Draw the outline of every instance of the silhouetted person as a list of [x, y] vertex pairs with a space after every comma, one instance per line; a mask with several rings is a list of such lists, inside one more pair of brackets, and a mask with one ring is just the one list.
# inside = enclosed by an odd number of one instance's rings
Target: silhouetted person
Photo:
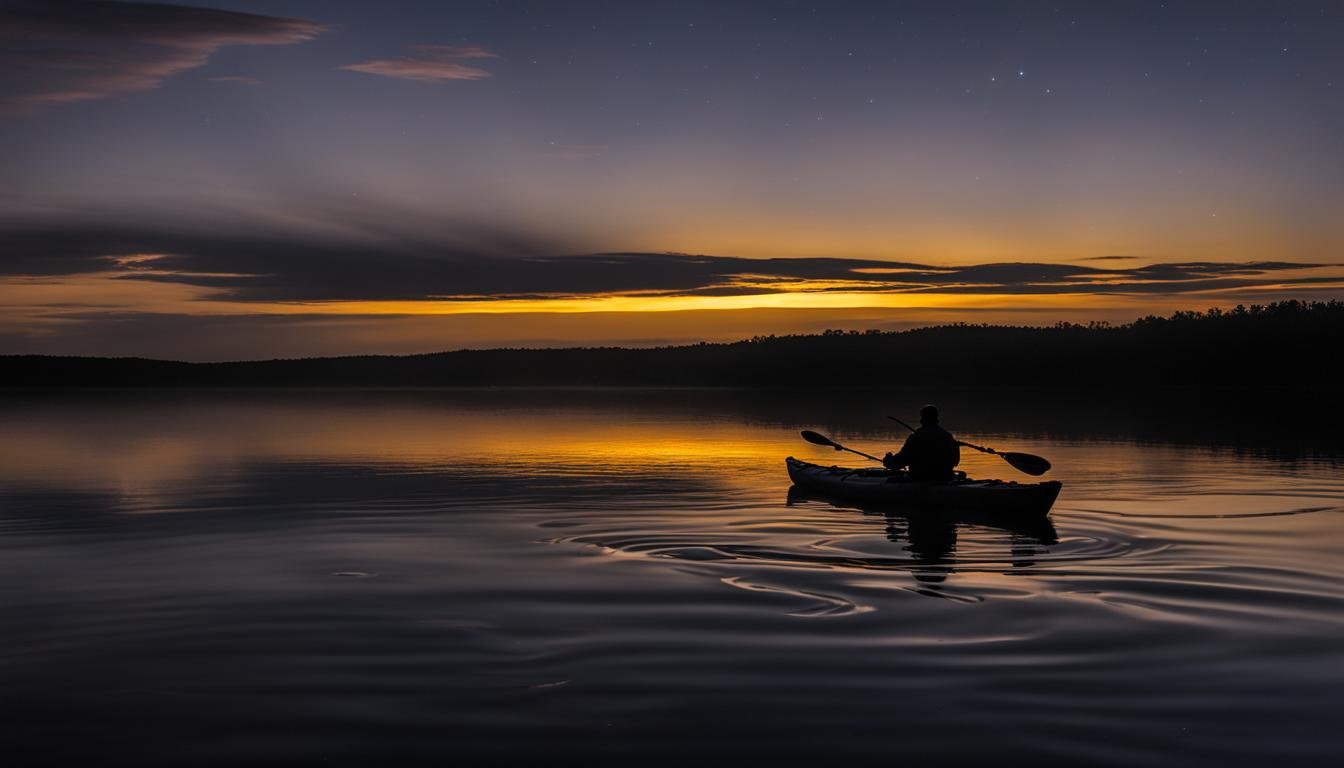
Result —
[[920, 412], [921, 426], [910, 435], [898, 453], [887, 453], [883, 460], [884, 465], [895, 471], [908, 466], [910, 479], [922, 481], [939, 481], [955, 479], [954, 467], [960, 462], [959, 445], [954, 437], [939, 425], [938, 409], [932, 405], [925, 405]]

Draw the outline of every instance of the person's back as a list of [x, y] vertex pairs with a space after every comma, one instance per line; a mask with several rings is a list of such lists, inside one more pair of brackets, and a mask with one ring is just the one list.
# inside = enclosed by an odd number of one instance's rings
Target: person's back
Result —
[[911, 479], [925, 481], [938, 481], [952, 479], [956, 476], [954, 469], [959, 463], [960, 457], [959, 445], [954, 436], [938, 424], [939, 416], [936, 407], [927, 404], [921, 411], [921, 426], [907, 438], [901, 450], [895, 454], [888, 453], [882, 462], [892, 470], [908, 466]]

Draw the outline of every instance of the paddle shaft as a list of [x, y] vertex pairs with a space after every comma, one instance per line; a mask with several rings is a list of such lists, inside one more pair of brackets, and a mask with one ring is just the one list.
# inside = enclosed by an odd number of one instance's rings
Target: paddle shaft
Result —
[[848, 448], [837, 444], [833, 444], [833, 447], [838, 450], [847, 451], [864, 457], [877, 462], [882, 463], [882, 459], [876, 457], [863, 452]]
[[810, 430], [803, 430], [800, 434], [807, 441], [812, 444], [830, 447], [836, 450], [847, 451], [862, 456], [871, 460], [881, 462], [882, 460], [868, 454], [852, 449], [846, 447], [825, 436]]

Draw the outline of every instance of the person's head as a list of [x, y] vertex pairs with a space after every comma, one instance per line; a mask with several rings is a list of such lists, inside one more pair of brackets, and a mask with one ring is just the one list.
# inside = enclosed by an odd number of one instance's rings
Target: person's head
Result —
[[939, 423], [939, 413], [937, 407], [931, 404], [927, 404], [922, 407], [920, 411], [920, 422], [924, 425], [935, 425]]

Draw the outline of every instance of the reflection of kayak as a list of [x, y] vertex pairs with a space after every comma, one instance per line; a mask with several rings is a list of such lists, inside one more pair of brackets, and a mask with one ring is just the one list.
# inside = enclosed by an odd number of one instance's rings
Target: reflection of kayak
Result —
[[1045, 515], [1053, 504], [1063, 484], [1057, 481], [1024, 484], [1010, 481], [962, 479], [944, 482], [918, 482], [905, 479], [903, 475], [884, 469], [862, 469], [820, 466], [789, 457], [786, 461], [789, 476], [796, 485], [814, 493], [863, 503], [1030, 515]]

